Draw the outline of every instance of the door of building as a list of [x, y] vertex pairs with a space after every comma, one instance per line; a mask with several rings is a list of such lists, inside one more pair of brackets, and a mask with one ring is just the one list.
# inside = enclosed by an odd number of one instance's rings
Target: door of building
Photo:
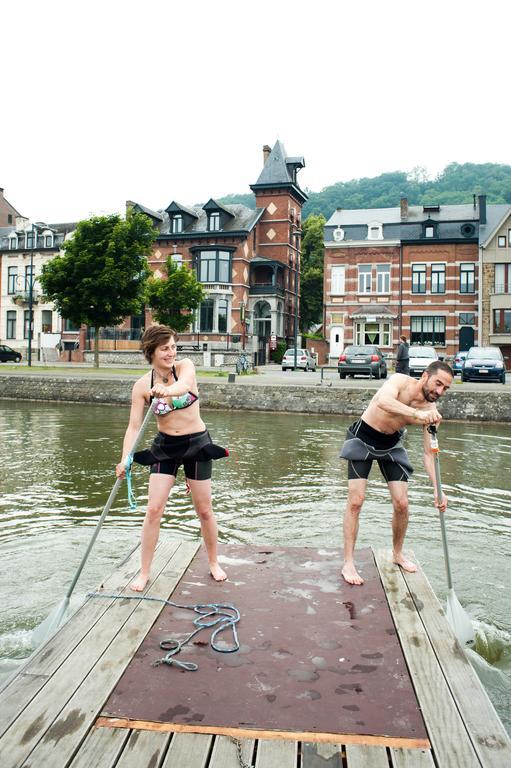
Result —
[[474, 346], [474, 329], [469, 326], [461, 326], [459, 334], [459, 350], [464, 351], [468, 350], [472, 346]]
[[330, 330], [330, 344], [329, 357], [334, 358], [338, 358], [344, 348], [344, 326], [332, 326]]

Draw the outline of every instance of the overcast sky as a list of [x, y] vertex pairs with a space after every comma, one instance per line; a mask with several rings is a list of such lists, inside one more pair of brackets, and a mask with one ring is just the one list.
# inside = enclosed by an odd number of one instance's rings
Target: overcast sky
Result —
[[173, 199], [189, 205], [231, 193], [247, 193], [262, 169], [262, 146], [282, 140], [289, 155], [303, 155], [307, 166], [298, 175], [301, 186], [316, 191], [335, 182], [423, 165], [432, 177], [452, 161], [510, 163], [509, 54], [510, 5], [490, 0], [430, 0], [426, 3], [396, 0], [326, 0], [283, 2], [276, 0], [197, 0], [187, 3], [168, 0], [65, 0], [19, 1], [3, 9], [1, 47], [3, 104], [0, 122], [0, 183], [9, 202], [30, 219], [52, 222], [75, 221], [93, 214], [123, 211], [126, 198], [156, 209], [166, 207]]

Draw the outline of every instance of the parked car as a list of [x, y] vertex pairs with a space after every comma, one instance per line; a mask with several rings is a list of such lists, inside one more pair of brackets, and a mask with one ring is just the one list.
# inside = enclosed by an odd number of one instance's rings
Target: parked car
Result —
[[455, 375], [461, 373], [465, 359], [468, 353], [468, 350], [457, 352], [452, 363], [452, 369]]
[[[306, 349], [296, 348], [296, 368], [305, 370], [306, 371], [316, 371], [316, 358]], [[284, 371], [288, 369], [295, 370], [295, 348], [291, 348], [287, 349], [282, 359], [282, 370]]]
[[343, 379], [347, 376], [364, 375], [378, 379], [387, 377], [387, 364], [382, 352], [376, 345], [352, 345], [346, 347], [340, 356], [338, 363], [338, 370], [340, 378]]
[[10, 347], [6, 345], [0, 345], [0, 362], [7, 362], [9, 361], [20, 362], [23, 356], [18, 352], [14, 350]]
[[471, 347], [469, 350], [462, 368], [461, 377], [461, 381], [487, 381], [494, 380], [503, 384], [506, 382], [506, 371], [503, 356], [500, 348], [492, 346], [487, 347]]
[[439, 359], [437, 352], [433, 347], [422, 345], [413, 345], [409, 347], [409, 372], [411, 376], [416, 376], [420, 377], [426, 368], [433, 362]]

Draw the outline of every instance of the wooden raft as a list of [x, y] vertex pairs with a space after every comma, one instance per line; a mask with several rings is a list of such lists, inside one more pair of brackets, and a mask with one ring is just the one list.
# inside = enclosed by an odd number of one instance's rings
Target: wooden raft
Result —
[[[2, 768], [91, 768], [241, 768], [386, 768], [508, 768], [511, 764], [511, 743], [482, 686], [447, 623], [439, 602], [422, 572], [406, 575], [392, 564], [389, 552], [377, 551], [375, 558], [431, 742], [430, 749], [407, 749], [357, 743], [354, 737], [335, 744], [286, 738], [280, 733], [255, 732], [256, 738], [226, 735], [99, 727], [97, 716], [161, 610], [162, 604], [155, 602], [88, 600], [47, 644], [37, 651], [0, 692], [0, 752]], [[153, 579], [146, 594], [157, 597], [168, 597], [198, 550], [196, 542], [168, 542], [160, 544], [155, 555]], [[139, 570], [137, 551], [103, 583], [105, 590], [118, 594], [129, 593], [129, 583]]]

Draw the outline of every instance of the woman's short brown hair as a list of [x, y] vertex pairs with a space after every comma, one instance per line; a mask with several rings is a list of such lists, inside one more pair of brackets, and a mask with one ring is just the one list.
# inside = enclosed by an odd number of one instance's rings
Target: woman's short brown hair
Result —
[[169, 327], [164, 325], [152, 325], [144, 333], [141, 340], [141, 349], [147, 361], [151, 363], [156, 348], [168, 342], [168, 341], [172, 336], [177, 343], [178, 337], [175, 331]]

